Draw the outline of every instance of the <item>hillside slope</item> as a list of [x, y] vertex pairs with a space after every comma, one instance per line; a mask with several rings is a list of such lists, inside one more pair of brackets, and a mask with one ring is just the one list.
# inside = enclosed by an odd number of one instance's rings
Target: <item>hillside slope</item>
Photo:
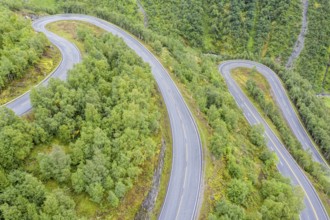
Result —
[[178, 34], [188, 41], [191, 45], [199, 47], [207, 52], [231, 54], [247, 53], [262, 57], [270, 57], [281, 63], [286, 61], [295, 42], [300, 29], [301, 13], [301, 4], [299, 0], [290, 1], [286, 0], [274, 1], [263, 1], [255, 0], [251, 1], [227, 0], [222, 1], [210, 0], [203, 2], [195, 0], [189, 1], [179, 1], [177, 0], [164, 2], [162, 1], [143, 0], [149, 19], [149, 25], [152, 30], [167, 34], [174, 35]]

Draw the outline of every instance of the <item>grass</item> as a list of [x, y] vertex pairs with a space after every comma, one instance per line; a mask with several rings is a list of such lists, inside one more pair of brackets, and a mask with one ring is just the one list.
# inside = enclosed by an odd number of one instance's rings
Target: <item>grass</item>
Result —
[[5, 104], [21, 95], [30, 90], [39, 83], [47, 77], [59, 64], [61, 60], [61, 55], [58, 49], [52, 45], [47, 48], [38, 63], [34, 66], [29, 68], [24, 76], [9, 83], [5, 89], [1, 91], [0, 96], [0, 105]]
[[[157, 152], [154, 157], [147, 161], [146, 162], [143, 168], [144, 172], [140, 175], [133, 185], [135, 186], [124, 196], [117, 208], [112, 208], [107, 204], [98, 205], [90, 200], [88, 194], [71, 194], [77, 205], [77, 211], [78, 215], [93, 219], [95, 218], [110, 219], [133, 219], [135, 215], [138, 211], [144, 199], [147, 195], [151, 186], [154, 172], [154, 168], [158, 165], [158, 158], [159, 152]], [[158, 136], [154, 138], [157, 143], [161, 143], [162, 137], [165, 141], [167, 146], [166, 151], [163, 172], [161, 179], [161, 184], [159, 193], [153, 216], [156, 218], [161, 207], [166, 194], [167, 184], [170, 176], [172, 157], [172, 148], [170, 127], [164, 102], [160, 99], [159, 104], [159, 109], [162, 109], [162, 117], [160, 121], [160, 126], [161, 130]], [[97, 36], [101, 35], [106, 32], [102, 29], [87, 23], [79, 21], [59, 21], [47, 25], [47, 28], [53, 32], [63, 37], [76, 44], [82, 53], [83, 56], [86, 55], [85, 49], [83, 43], [78, 40], [77, 35], [77, 30], [80, 28], [87, 28]]]
[[[258, 103], [254, 100], [252, 96], [250, 96], [246, 88], [246, 83], [248, 79], [254, 80], [259, 88], [264, 92], [266, 101], [273, 103], [274, 107], [278, 108], [275, 101], [273, 98], [269, 83], [264, 76], [254, 70], [247, 68], [237, 68], [232, 71], [232, 75], [234, 79], [239, 85], [240, 87], [254, 105], [257, 109], [263, 116], [263, 117], [267, 122], [278, 137], [283, 141], [283, 139], [278, 130], [269, 117], [266, 117], [263, 111]], [[330, 200], [328, 196], [324, 193], [319, 185], [314, 178], [302, 169], [312, 183], [316, 190], [324, 206], [328, 213], [330, 213]], [[281, 119], [286, 123], [282, 115]], [[295, 137], [293, 133], [290, 134]]]

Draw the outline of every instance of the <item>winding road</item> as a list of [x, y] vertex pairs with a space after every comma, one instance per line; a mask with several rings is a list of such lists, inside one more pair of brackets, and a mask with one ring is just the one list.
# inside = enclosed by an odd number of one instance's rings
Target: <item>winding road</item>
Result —
[[[171, 175], [164, 203], [158, 219], [176, 219], [180, 220], [191, 219], [197, 219], [201, 200], [202, 172], [203, 168], [201, 143], [196, 124], [181, 94], [170, 76], [153, 54], [137, 40], [128, 33], [114, 25], [94, 17], [83, 15], [56, 15], [39, 19], [33, 23], [34, 29], [45, 34], [53, 44], [59, 48], [62, 54], [62, 61], [59, 67], [46, 79], [40, 85], [46, 86], [51, 78], [66, 79], [68, 70], [72, 69], [75, 64], [81, 62], [80, 52], [73, 44], [49, 31], [44, 27], [49, 23], [64, 20], [77, 20], [87, 22], [95, 25], [123, 39], [129, 47], [135, 51], [141, 58], [151, 66], [152, 72], [165, 102], [168, 112], [172, 131], [173, 145], [173, 155]], [[238, 67], [254, 67], [266, 77], [270, 83], [277, 101], [292, 129], [305, 149], [310, 149], [314, 160], [324, 164], [323, 159], [312, 143], [296, 115], [280, 81], [274, 72], [264, 65], [249, 61], [234, 60], [222, 63], [219, 68], [227, 83], [229, 90], [251, 125], [262, 123], [265, 128], [265, 135], [268, 147], [278, 155], [279, 159], [278, 169], [285, 176], [291, 179], [293, 184], [301, 186], [305, 194], [305, 208], [301, 214], [301, 219], [316, 219], [321, 220], [329, 218], [313, 186], [287, 150], [252, 104], [232, 78], [230, 71]], [[32, 109], [28, 91], [27, 93], [5, 105], [11, 109], [19, 116]]]
[[[171, 126], [173, 142], [173, 154], [171, 175], [164, 203], [160, 214], [159, 219], [176, 219], [180, 220], [189, 219], [197, 219], [200, 205], [203, 166], [202, 161], [202, 148], [199, 134], [193, 117], [177, 87], [166, 70], [151, 52], [137, 40], [125, 31], [112, 24], [100, 19], [91, 16], [81, 15], [66, 14], [46, 17], [36, 20], [33, 24], [33, 28], [37, 31], [44, 33], [53, 44], [57, 46], [62, 54], [62, 61], [60, 65], [51, 75], [51, 76], [41, 83], [46, 86], [51, 78], [59, 78], [65, 80], [68, 72], [73, 66], [81, 61], [81, 57], [79, 51], [75, 45], [47, 30], [45, 26], [50, 23], [65, 20], [75, 20], [87, 22], [97, 26], [123, 39], [128, 46], [147, 63], [151, 66], [152, 73], [157, 83], [167, 108]], [[27, 93], [7, 104], [6, 106], [14, 111], [17, 115], [21, 115], [32, 109], [32, 107], [29, 96], [30, 92]]]
[[299, 185], [303, 190], [305, 194], [304, 202], [305, 208], [300, 215], [302, 219], [319, 219], [317, 220], [329, 219], [326, 211], [315, 189], [304, 173], [285, 147], [266, 122], [235, 81], [231, 76], [231, 70], [240, 67], [252, 68], [256, 67], [257, 71], [266, 77], [271, 86], [272, 90], [277, 102], [294, 133], [305, 149], [311, 151], [314, 160], [326, 165], [326, 162], [315, 148], [306, 132], [301, 124], [279, 79], [273, 71], [267, 67], [261, 64], [255, 62], [243, 60], [235, 60], [231, 61], [226, 61], [219, 66], [219, 70], [225, 79], [230, 92], [233, 96], [237, 104], [242, 110], [246, 118], [251, 125], [262, 124], [265, 129], [265, 136], [268, 147], [277, 154], [279, 160], [278, 169], [281, 174], [289, 178], [294, 185]]

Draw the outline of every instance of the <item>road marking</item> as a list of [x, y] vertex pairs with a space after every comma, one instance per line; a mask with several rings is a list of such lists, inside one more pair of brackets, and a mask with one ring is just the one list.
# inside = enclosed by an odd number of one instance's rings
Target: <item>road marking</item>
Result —
[[188, 163], [188, 145], [186, 142], [186, 153], [185, 157], [186, 161], [186, 167]]
[[283, 165], [283, 164], [279, 158], [279, 163], [280, 163], [282, 167]]
[[183, 122], [181, 113], [177, 107], [176, 105], [176, 109], [178, 113], [179, 118], [181, 122], [183, 134], [184, 140], [185, 153], [185, 157], [184, 178], [183, 183], [182, 190], [180, 198], [180, 200], [176, 215], [175, 219], [178, 219], [178, 215], [179, 215], [182, 204], [183, 198], [184, 193], [183, 192], [185, 189], [186, 185], [187, 173], [188, 155], [188, 149], [187, 136], [185, 124]]
[[[185, 190], [186, 185], [187, 173], [188, 157], [188, 146], [187, 141], [184, 146], [185, 146], [185, 167], [184, 172], [185, 172], [184, 176], [184, 180], [183, 184], [182, 191], [180, 198], [179, 206], [178, 207], [178, 211], [177, 211], [175, 219], [178, 219], [178, 215], [179, 215], [183, 199], [183, 193], [184, 195], [183, 191]], [[186, 133], [184, 124], [182, 124], [183, 126], [183, 133], [186, 140]]]

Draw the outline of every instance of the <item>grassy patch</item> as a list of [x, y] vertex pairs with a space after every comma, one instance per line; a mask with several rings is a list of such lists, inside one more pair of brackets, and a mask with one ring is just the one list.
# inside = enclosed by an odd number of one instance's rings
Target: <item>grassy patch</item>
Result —
[[83, 216], [88, 218], [92, 218], [95, 214], [99, 208], [99, 205], [90, 200], [88, 195], [84, 193], [79, 195], [74, 196], [74, 198], [76, 205], [76, 209], [78, 216]]
[[28, 69], [26, 74], [21, 78], [15, 80], [8, 84], [7, 88], [1, 91], [0, 96], [0, 106], [14, 99], [28, 91], [47, 77], [59, 64], [61, 60], [61, 55], [59, 51], [55, 46], [51, 45], [52, 46], [48, 47], [39, 61], [36, 65]]
[[221, 199], [225, 193], [225, 186], [223, 185], [223, 181], [224, 171], [225, 167], [223, 161], [214, 159], [209, 151], [205, 152], [204, 156], [205, 162], [205, 167], [204, 194], [204, 199], [203, 204], [201, 208], [200, 215], [200, 219], [207, 219], [209, 214], [214, 206], [216, 201], [219, 201], [220, 197]]

